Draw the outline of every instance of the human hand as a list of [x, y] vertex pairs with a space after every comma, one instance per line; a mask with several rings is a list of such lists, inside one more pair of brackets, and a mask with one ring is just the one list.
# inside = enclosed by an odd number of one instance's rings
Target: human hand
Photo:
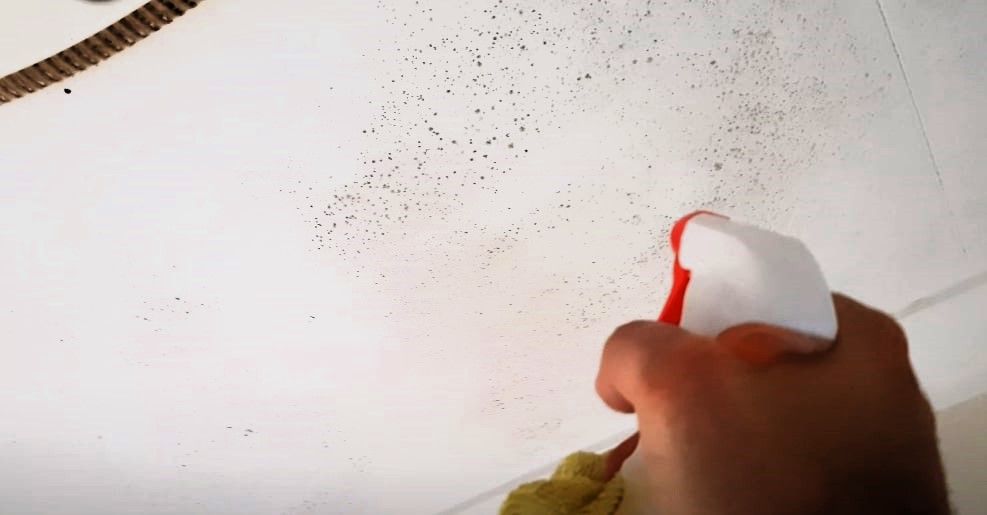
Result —
[[652, 322], [632, 322], [617, 329], [606, 343], [596, 384], [598, 395], [614, 410], [637, 414], [639, 433], [610, 453], [610, 468], [615, 471], [638, 443], [656, 514], [706, 514], [946, 514], [949, 510], [943, 471], [936, 438], [934, 416], [909, 364], [906, 336], [892, 318], [841, 295], [833, 295], [840, 332], [831, 349], [810, 355], [793, 353], [792, 348], [806, 348], [803, 335], [763, 324], [747, 324], [728, 329], [714, 339], [701, 337], [674, 326]]

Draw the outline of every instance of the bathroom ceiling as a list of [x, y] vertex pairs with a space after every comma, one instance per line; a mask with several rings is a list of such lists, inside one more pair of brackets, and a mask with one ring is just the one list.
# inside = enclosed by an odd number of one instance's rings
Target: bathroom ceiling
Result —
[[[813, 249], [833, 287], [893, 312], [912, 315], [917, 300], [977, 286], [987, 247], [951, 199], [973, 177], [960, 168], [940, 168], [878, 4], [842, 0], [808, 5], [773, 2], [418, 2], [411, 0], [368, 2], [209, 0], [151, 37], [89, 71], [0, 108], [0, 290], [4, 358], [0, 363], [0, 496], [15, 512], [64, 513], [432, 513], [458, 506], [468, 510], [488, 492], [573, 450], [611, 440], [634, 426], [632, 419], [607, 412], [591, 389], [600, 346], [615, 324], [656, 316], [669, 282], [668, 224], [686, 211], [710, 209], [800, 237]], [[110, 24], [142, 3], [33, 1], [0, 20], [0, 76], [47, 56]], [[948, 405], [987, 387], [978, 379], [987, 368], [974, 345], [934, 341], [937, 318], [918, 329], [916, 365], [936, 405]], [[961, 382], [936, 349], [967, 365]]]

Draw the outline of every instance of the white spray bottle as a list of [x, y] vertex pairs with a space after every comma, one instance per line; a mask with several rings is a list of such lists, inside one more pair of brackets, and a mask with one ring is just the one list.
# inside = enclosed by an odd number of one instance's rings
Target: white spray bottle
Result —
[[[820, 269], [812, 255], [801, 241], [707, 212], [695, 212], [679, 220], [672, 229], [672, 247], [676, 254], [672, 290], [659, 319], [704, 336], [714, 337], [727, 328], [747, 322], [759, 322], [783, 327], [820, 338], [820, 345], [829, 345], [836, 338], [837, 324], [831, 294]], [[655, 515], [655, 502], [651, 499], [639, 452], [634, 452], [620, 468], [625, 484], [625, 493], [617, 515]], [[799, 351], [808, 352], [822, 349], [806, 348]]]

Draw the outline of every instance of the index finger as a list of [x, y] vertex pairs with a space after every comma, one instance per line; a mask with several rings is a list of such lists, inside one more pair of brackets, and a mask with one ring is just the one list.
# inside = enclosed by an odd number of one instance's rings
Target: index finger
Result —
[[600, 366], [595, 385], [598, 395], [610, 408], [620, 412], [631, 413], [635, 411], [635, 406], [651, 393], [652, 388], [661, 378], [661, 365], [671, 350], [697, 337], [679, 327], [657, 322], [643, 321], [636, 321], [618, 327], [608, 339], [603, 350]]

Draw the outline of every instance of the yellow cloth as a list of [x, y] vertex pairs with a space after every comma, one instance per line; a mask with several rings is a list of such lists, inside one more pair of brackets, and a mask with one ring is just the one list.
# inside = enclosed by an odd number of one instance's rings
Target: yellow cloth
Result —
[[605, 456], [586, 452], [577, 452], [565, 458], [549, 479], [523, 484], [511, 492], [502, 504], [500, 511], [500, 515], [613, 515], [619, 506], [623, 496], [624, 488], [623, 481], [619, 475], [608, 481], [604, 481]]

